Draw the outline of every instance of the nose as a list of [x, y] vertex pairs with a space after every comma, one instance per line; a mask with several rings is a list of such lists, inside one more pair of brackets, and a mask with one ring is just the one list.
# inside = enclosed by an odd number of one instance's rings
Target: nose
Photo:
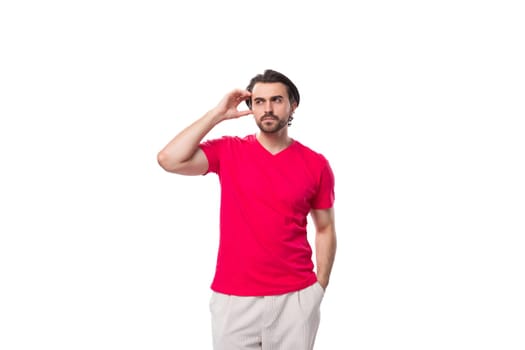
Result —
[[266, 113], [271, 112], [273, 111], [272, 102], [273, 101], [266, 101], [265, 104], [265, 111]]

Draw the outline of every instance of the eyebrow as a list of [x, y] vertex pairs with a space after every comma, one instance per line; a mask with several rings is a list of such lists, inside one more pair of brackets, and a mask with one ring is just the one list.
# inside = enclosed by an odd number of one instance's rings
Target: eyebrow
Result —
[[[272, 96], [271, 95], [270, 100], [274, 100], [278, 98], [283, 98], [283, 96], [281, 95], [274, 95], [276, 96]], [[267, 99], [263, 97], [256, 97], [252, 100], [257, 101], [262, 101], [260, 100], [264, 101]]]

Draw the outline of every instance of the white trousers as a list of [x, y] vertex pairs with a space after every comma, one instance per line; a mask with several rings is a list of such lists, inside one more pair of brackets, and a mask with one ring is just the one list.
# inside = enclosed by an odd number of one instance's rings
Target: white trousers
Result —
[[308, 287], [299, 291], [276, 296], [250, 297], [235, 296], [212, 292], [210, 303], [212, 326], [213, 346], [214, 350], [312, 350], [315, 340], [320, 321], [320, 305], [324, 295], [324, 290], [318, 282]]

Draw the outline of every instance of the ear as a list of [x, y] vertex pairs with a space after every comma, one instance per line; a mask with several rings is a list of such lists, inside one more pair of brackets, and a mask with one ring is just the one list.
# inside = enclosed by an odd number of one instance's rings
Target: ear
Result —
[[291, 105], [291, 113], [292, 115], [295, 111], [298, 105], [297, 106], [297, 102], [293, 102]]

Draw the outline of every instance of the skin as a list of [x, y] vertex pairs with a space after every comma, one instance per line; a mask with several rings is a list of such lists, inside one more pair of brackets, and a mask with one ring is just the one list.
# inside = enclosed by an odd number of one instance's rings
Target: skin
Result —
[[[179, 133], [158, 153], [158, 163], [165, 170], [172, 173], [183, 175], [203, 175], [208, 169], [208, 162], [204, 153], [198, 146], [205, 136], [218, 124], [226, 120], [238, 118], [252, 114], [259, 130], [256, 136], [261, 145], [267, 149], [270, 153], [275, 154], [283, 150], [291, 144], [292, 140], [288, 135], [288, 119], [295, 111], [297, 104], [290, 101], [285, 84], [279, 83], [256, 83], [251, 92], [239, 89], [233, 90], [226, 94], [216, 106]], [[320, 284], [325, 290], [328, 285], [336, 251], [336, 238], [334, 212], [333, 208], [325, 209], [311, 210], [310, 214], [316, 230], [315, 242], [316, 252], [317, 277]], [[253, 106], [251, 110], [239, 110], [239, 105], [250, 98]]]

